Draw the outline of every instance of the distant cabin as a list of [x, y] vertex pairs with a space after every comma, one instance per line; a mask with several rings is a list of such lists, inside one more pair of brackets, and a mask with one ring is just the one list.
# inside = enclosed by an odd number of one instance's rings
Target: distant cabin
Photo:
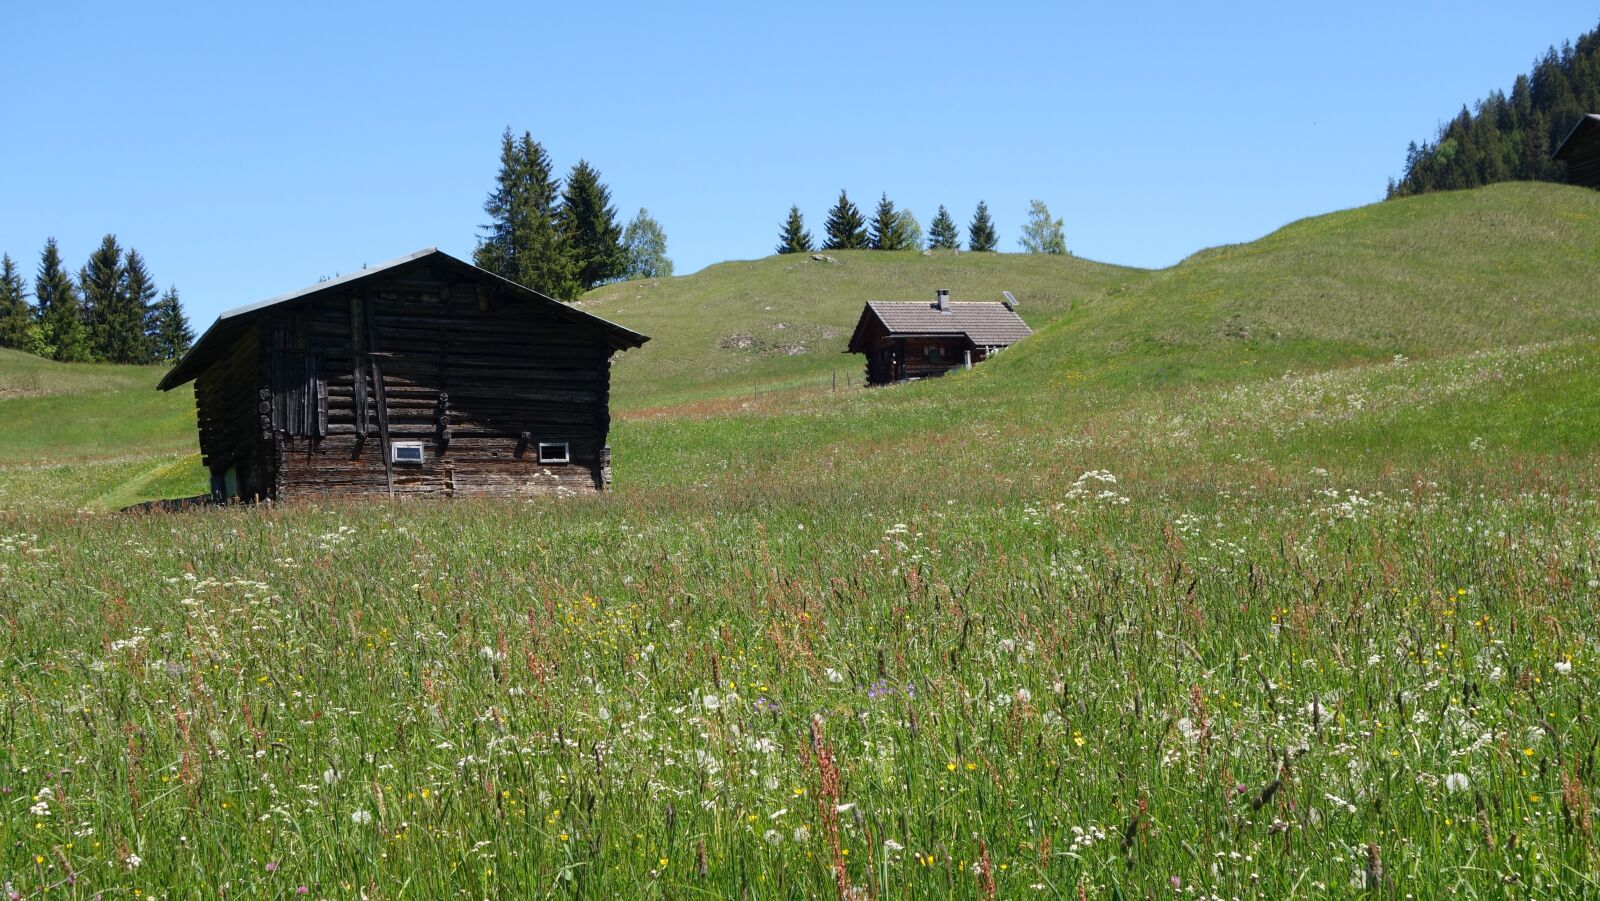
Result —
[[1579, 121], [1555, 152], [1554, 160], [1567, 163], [1567, 179], [1569, 183], [1592, 188], [1600, 188], [1600, 114], [1587, 114]]
[[609, 371], [612, 354], [644, 344], [645, 336], [588, 314], [432, 248], [221, 315], [157, 386], [165, 392], [194, 381], [201, 451], [216, 499], [279, 500], [332, 497], [505, 495], [600, 491], [610, 483]]
[[869, 302], [862, 313], [845, 352], [866, 355], [866, 382], [873, 386], [913, 379], [939, 376], [953, 369], [976, 363], [1033, 333], [1017, 313], [1010, 297], [1004, 302], [950, 302], [948, 290], [938, 290], [934, 302]]

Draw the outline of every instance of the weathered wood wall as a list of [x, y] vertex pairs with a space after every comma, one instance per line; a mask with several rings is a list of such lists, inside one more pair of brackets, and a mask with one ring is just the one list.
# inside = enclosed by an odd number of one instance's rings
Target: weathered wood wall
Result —
[[235, 496], [245, 499], [270, 497], [273, 486], [269, 448], [271, 436], [262, 429], [263, 406], [271, 403], [261, 380], [260, 343], [256, 332], [251, 331], [238, 338], [219, 359], [195, 380], [195, 392], [202, 463], [212, 472], [214, 493], [221, 494], [225, 475], [231, 469], [235, 474]]
[[[276, 497], [373, 495], [442, 496], [596, 491], [609, 479], [609, 458], [604, 449], [609, 425], [609, 347], [601, 334], [524, 300], [426, 265], [320, 298], [300, 308], [272, 312], [261, 324], [271, 371]], [[424, 463], [390, 463], [388, 448], [396, 441], [423, 443]], [[537, 460], [539, 442], [567, 442], [571, 462], [542, 464]]]

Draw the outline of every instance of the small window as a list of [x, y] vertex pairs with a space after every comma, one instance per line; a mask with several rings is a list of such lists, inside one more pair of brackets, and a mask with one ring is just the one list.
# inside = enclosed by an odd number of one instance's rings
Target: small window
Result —
[[939, 365], [942, 361], [942, 353], [940, 347], [931, 345], [925, 347], [925, 357], [930, 364]]
[[424, 451], [422, 442], [396, 442], [391, 445], [391, 461], [398, 464], [422, 464], [424, 460]]
[[542, 464], [563, 463], [570, 462], [570, 453], [569, 444], [565, 442], [541, 442], [538, 446], [538, 462]]

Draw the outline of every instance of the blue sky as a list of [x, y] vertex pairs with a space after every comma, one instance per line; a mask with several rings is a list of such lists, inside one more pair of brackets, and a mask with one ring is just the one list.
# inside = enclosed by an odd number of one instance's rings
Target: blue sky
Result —
[[1064, 222], [1069, 248], [1086, 258], [1162, 267], [1206, 246], [1253, 239], [1293, 219], [1380, 200], [1411, 139], [1431, 138], [1438, 123], [1493, 88], [1504, 88], [1544, 50], [1600, 24], [1596, 7], [1582, 2], [1278, 3], [823, 3], [778, 9], [776, 4], [406, 3], [7, 4], [0, 21], [0, 246], [32, 273], [45, 237], [54, 235], [75, 267], [109, 230], [143, 253], [160, 281], [177, 283], [198, 327], [223, 310], [432, 245], [470, 256], [505, 126], [542, 140], [562, 170], [584, 157], [601, 170], [623, 219], [644, 205], [664, 225], [679, 272], [770, 253], [789, 203], [799, 203], [815, 234], [841, 187], [867, 209], [883, 191], [926, 223], [942, 202], [964, 226], [979, 198], [995, 213], [1003, 250], [1014, 250], [1029, 198], [1043, 199]]

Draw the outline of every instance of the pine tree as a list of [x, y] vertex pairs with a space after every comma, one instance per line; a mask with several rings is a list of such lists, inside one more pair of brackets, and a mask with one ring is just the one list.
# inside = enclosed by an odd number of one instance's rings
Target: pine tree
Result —
[[838, 202], [830, 211], [825, 226], [826, 238], [824, 250], [847, 250], [862, 249], [868, 247], [868, 237], [862, 215], [853, 202], [849, 200], [846, 191], [841, 190]]
[[997, 235], [985, 202], [980, 200], [970, 223], [968, 231], [968, 242], [969, 250], [976, 252], [991, 252], [996, 249], [998, 241]]
[[560, 182], [553, 175], [551, 161], [545, 149], [526, 132], [516, 140], [508, 128], [502, 136], [501, 165], [494, 188], [483, 205], [491, 220], [474, 254], [474, 262], [481, 267], [553, 298], [574, 297], [578, 288], [556, 224]]
[[939, 249], [958, 250], [960, 245], [960, 237], [958, 228], [953, 219], [944, 205], [940, 205], [936, 215], [930, 224], [928, 239], [928, 249]]
[[173, 285], [164, 293], [153, 307], [149, 334], [155, 360], [163, 362], [173, 362], [181, 358], [192, 346], [194, 335], [184, 314], [177, 289]]
[[805, 228], [802, 214], [797, 205], [791, 205], [787, 219], [780, 233], [780, 239], [776, 249], [777, 254], [798, 253], [810, 253], [814, 248], [812, 236]]
[[581, 159], [571, 170], [561, 196], [561, 205], [557, 213], [557, 223], [572, 271], [581, 292], [623, 276], [626, 263], [621, 240], [622, 228], [617, 222], [608, 187], [600, 181], [600, 172]]
[[625, 259], [624, 279], [671, 277], [673, 273], [673, 261], [666, 255], [667, 237], [661, 225], [649, 215], [647, 209], [641, 208], [636, 216], [625, 228], [622, 241]]
[[125, 277], [115, 310], [115, 319], [109, 324], [110, 343], [102, 349], [102, 358], [111, 362], [145, 364], [156, 362], [158, 358], [150, 334], [154, 315], [153, 304], [159, 291], [142, 257], [137, 250], [130, 248], [127, 252], [124, 263]]
[[1047, 205], [1042, 201], [1036, 199], [1030, 201], [1029, 218], [1023, 229], [1023, 237], [1018, 241], [1027, 253], [1066, 255], [1067, 249], [1062, 228], [1063, 220], [1051, 218]]
[[901, 219], [894, 205], [883, 193], [870, 226], [869, 239], [871, 249], [894, 251], [910, 249]]
[[34, 290], [42, 333], [43, 347], [53, 359], [69, 362], [84, 362], [91, 359], [91, 352], [85, 327], [81, 318], [81, 306], [77, 289], [69, 273], [63, 268], [56, 239], [50, 237], [42, 253]]
[[99, 360], [114, 362], [130, 362], [118, 357], [112, 350], [116, 340], [114, 329], [121, 325], [119, 306], [122, 300], [126, 275], [122, 257], [123, 253], [115, 234], [105, 234], [101, 244], [91, 255], [88, 261], [79, 271], [78, 279], [81, 303], [81, 314], [92, 355]]
[[28, 349], [30, 344], [29, 334], [33, 324], [33, 312], [28, 302], [27, 284], [16, 264], [8, 253], [0, 257], [0, 347], [19, 349]]

